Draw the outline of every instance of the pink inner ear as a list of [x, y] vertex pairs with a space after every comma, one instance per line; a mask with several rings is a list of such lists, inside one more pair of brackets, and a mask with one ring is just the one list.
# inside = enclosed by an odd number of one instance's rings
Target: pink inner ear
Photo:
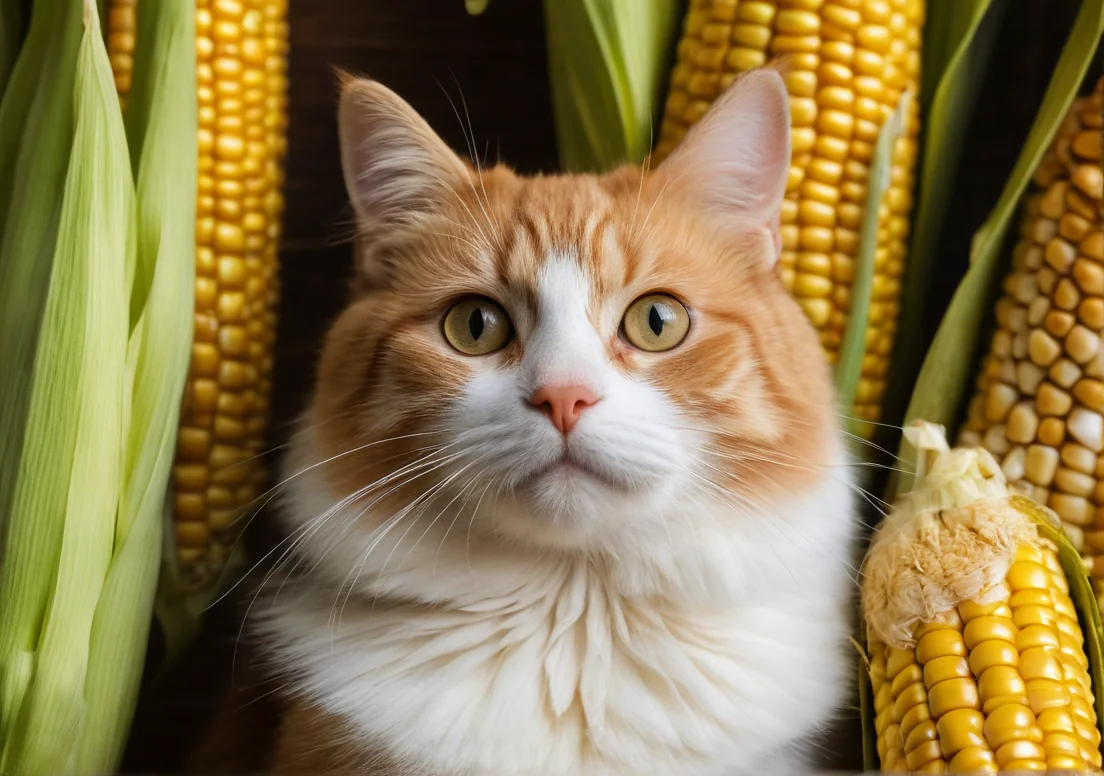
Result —
[[703, 208], [721, 215], [742, 231], [770, 231], [776, 259], [781, 248], [780, 229], [780, 209], [788, 180], [791, 154], [790, 135], [789, 96], [781, 76], [773, 70], [758, 70], [747, 73], [738, 79], [691, 131], [659, 169], [671, 175], [685, 195]]

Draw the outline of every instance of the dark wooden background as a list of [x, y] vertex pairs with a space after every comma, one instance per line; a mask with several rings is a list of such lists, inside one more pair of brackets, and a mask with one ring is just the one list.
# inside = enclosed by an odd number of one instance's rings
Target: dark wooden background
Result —
[[[556, 161], [540, 0], [493, 0], [485, 16], [468, 18], [461, 0], [290, 0], [290, 115], [286, 226], [282, 255], [282, 293], [271, 442], [276, 447], [285, 440], [289, 425], [304, 407], [320, 337], [343, 303], [350, 268], [349, 221], [338, 161], [335, 120], [336, 88], [332, 67], [341, 67], [376, 77], [403, 95], [457, 149], [465, 150], [464, 129], [449, 100], [466, 103], [472, 130], [481, 150], [526, 172], [554, 170]], [[1004, 25], [966, 146], [926, 318], [931, 333], [965, 266], [969, 238], [992, 206], [1015, 159], [1078, 4], [1076, 0], [999, 0], [1015, 12]], [[181, 757], [229, 681], [232, 654], [241, 616], [230, 602], [211, 611], [206, 631], [173, 674], [144, 692], [125, 767], [128, 772], [169, 773], [179, 769]], [[835, 752], [832, 764], [844, 769], [859, 769], [854, 726], [845, 723], [826, 745]]]

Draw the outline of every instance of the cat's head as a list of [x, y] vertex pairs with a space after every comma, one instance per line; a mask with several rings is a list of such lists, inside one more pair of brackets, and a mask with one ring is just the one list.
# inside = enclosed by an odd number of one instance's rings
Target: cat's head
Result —
[[657, 169], [630, 167], [602, 175], [521, 177], [503, 165], [481, 171], [456, 155], [409, 105], [376, 81], [345, 79], [339, 117], [343, 172], [359, 226], [357, 295], [325, 338], [313, 405], [305, 426], [312, 460], [332, 502], [346, 498], [370, 536], [403, 521], [414, 524], [411, 542], [432, 522], [459, 523], [455, 538], [496, 537], [550, 547], [599, 551], [629, 537], [692, 529], [703, 504], [760, 513], [778, 500], [811, 492], [838, 451], [831, 385], [816, 334], [778, 278], [779, 220], [790, 164], [788, 98], [781, 76], [767, 69], [741, 77]]

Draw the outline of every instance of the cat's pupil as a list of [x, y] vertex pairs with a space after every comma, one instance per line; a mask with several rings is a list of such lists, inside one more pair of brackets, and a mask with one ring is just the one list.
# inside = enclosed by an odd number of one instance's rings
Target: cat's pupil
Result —
[[483, 312], [481, 308], [477, 308], [471, 312], [469, 319], [469, 329], [472, 336], [473, 340], [478, 340], [482, 334], [485, 326]]
[[648, 320], [649, 326], [655, 335], [659, 336], [662, 332], [664, 325], [664, 320], [656, 305], [652, 305], [650, 309]]

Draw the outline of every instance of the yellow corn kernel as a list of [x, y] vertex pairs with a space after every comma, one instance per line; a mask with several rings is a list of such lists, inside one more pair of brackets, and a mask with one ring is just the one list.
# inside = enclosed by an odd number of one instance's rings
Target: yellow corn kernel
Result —
[[135, 46], [136, 22], [136, 8], [138, 0], [113, 0], [107, 16], [106, 44], [118, 94], [121, 102], [124, 106], [130, 90], [133, 70], [133, 57]]
[[1012, 264], [993, 314], [998, 327], [991, 342], [988, 363], [998, 365], [980, 373], [974, 398], [958, 438], [982, 444], [1002, 466], [1009, 481], [1052, 509], [1062, 521], [1072, 544], [1084, 555], [1099, 597], [1104, 593], [1104, 562], [1094, 562], [1104, 551], [1104, 472], [1097, 462], [1104, 450], [1104, 268], [1104, 220], [1101, 216], [1101, 158], [1098, 115], [1104, 102], [1104, 78], [1091, 93], [1076, 100], [1036, 172], [1032, 188], [1026, 193], [1019, 240], [1011, 253]]
[[[196, 0], [199, 195], [197, 203], [195, 343], [182, 413], [174, 472], [174, 533], [183, 586], [203, 588], [219, 574], [241, 527], [241, 514], [264, 489], [265, 471], [258, 456], [264, 450], [275, 333], [279, 243], [284, 204], [282, 194], [287, 118], [287, 0]], [[129, 90], [138, 0], [111, 0], [108, 11], [108, 46], [121, 100]]]
[[[877, 750], [883, 770], [901, 766], [913, 771], [942, 769], [952, 772], [1065, 769], [1097, 770], [1101, 764], [1093, 691], [1080, 627], [1055, 545], [1037, 526], [1042, 507], [1008, 491], [998, 464], [985, 449], [942, 448], [919, 436], [924, 450], [937, 450], [927, 471], [951, 472], [969, 482], [948, 484], [944, 477], [927, 486], [921, 474], [915, 502], [903, 501], [886, 519], [896, 530], [876, 534], [867, 558], [863, 597], [876, 717]], [[932, 490], [959, 485], [966, 492], [985, 493], [985, 507], [974, 510], [972, 503], [956, 503], [953, 526], [942, 523], [943, 514], [912, 510], [912, 504], [940, 504]], [[1002, 579], [977, 582], [977, 572], [1002, 558], [1009, 563]], [[934, 591], [918, 607], [939, 604], [951, 607], [935, 618], [917, 609], [916, 585]], [[1009, 545], [979, 551], [972, 535], [1008, 537]], [[917, 560], [916, 571], [897, 561], [907, 555]], [[985, 599], [952, 597], [973, 590]], [[928, 426], [920, 423], [905, 431], [915, 446], [914, 429]], [[934, 555], [949, 559], [945, 566], [931, 560]]]

